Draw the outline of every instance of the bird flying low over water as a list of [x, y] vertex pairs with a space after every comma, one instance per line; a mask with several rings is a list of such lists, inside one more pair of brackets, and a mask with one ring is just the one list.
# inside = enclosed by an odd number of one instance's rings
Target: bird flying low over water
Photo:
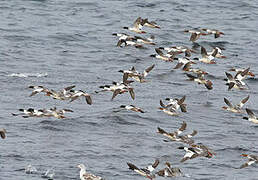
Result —
[[246, 107], [246, 111], [248, 115], [248, 117], [243, 117], [243, 119], [250, 121], [256, 124], [258, 124], [258, 117], [256, 116], [255, 115], [252, 110], [251, 110], [247, 108]]
[[182, 112], [187, 112], [186, 108], [186, 104], [184, 104], [184, 103], [186, 96], [184, 96], [180, 99], [176, 98], [175, 99], [169, 98], [164, 99], [170, 102], [168, 104], [167, 106], [171, 106], [178, 110], [180, 108]]
[[155, 48], [155, 50], [157, 54], [153, 54], [149, 56], [152, 57], [154, 57], [158, 59], [164, 60], [165, 61], [173, 62], [173, 57], [174, 59], [175, 54], [169, 54], [171, 53], [164, 54], [159, 48]]
[[92, 99], [90, 95], [90, 94], [87, 93], [81, 90], [76, 91], [72, 90], [69, 91], [72, 93], [72, 94], [70, 98], [71, 99], [70, 102], [71, 102], [77, 99], [82, 96], [86, 98], [85, 99], [87, 103], [87, 104], [91, 105], [92, 103]]
[[215, 29], [211, 29], [203, 28], [204, 29], [200, 29], [205, 32], [209, 35], [210, 34], [214, 34], [214, 38], [217, 38], [221, 36], [222, 35], [226, 35], [224, 33], [220, 31]]
[[177, 149], [183, 149], [187, 152], [186, 153], [183, 158], [182, 158], [180, 162], [185, 162], [187, 160], [202, 156], [202, 157], [211, 158], [212, 158], [214, 153], [212, 153], [210, 149], [206, 146], [202, 144], [197, 144], [199, 145], [193, 144], [189, 147], [184, 147], [182, 146]]
[[[229, 71], [233, 71], [237, 73], [237, 74], [239, 73], [243, 74], [242, 73], [244, 74], [244, 71], [249, 68], [244, 69], [242, 68], [230, 68]], [[255, 74], [254, 73], [250, 71], [250, 67], [248, 72], [244, 77], [246, 76], [255, 77]]]
[[57, 110], [57, 109], [55, 106], [54, 108], [46, 109], [41, 109], [37, 110], [32, 108], [24, 109], [20, 109], [18, 110], [22, 112], [17, 114], [13, 113], [12, 114], [13, 116], [17, 116], [21, 115], [23, 118], [36, 117], [55, 117], [59, 119], [61, 119], [65, 118], [64, 113], [69, 112], [73, 112], [73, 111], [69, 109], [65, 109]]
[[139, 168], [133, 164], [128, 162], [127, 163], [128, 166], [130, 170], [132, 170], [141, 175], [151, 180], [155, 178], [155, 174], [152, 173], [159, 164], [159, 160], [157, 158], [153, 164], [148, 166], [145, 168]]
[[[190, 72], [194, 73], [198, 75], [199, 74], [207, 74], [209, 73], [201, 69], [197, 68], [193, 68], [191, 67], [193, 63], [189, 62], [187, 63], [186, 63], [182, 69], [183, 71]], [[174, 70], [176, 68], [175, 66]]]
[[208, 90], [212, 90], [213, 89], [212, 85], [214, 84], [209, 80], [204, 79], [203, 74], [197, 74], [197, 77], [187, 73], [188, 74], [186, 74], [190, 81], [194, 81], [198, 83], [199, 84], [204, 84], [205, 86]]
[[120, 108], [122, 108], [133, 111], [138, 112], [145, 113], [142, 109], [133, 105], [121, 105]]
[[224, 109], [231, 112], [238, 113], [243, 113], [243, 109], [242, 108], [247, 101], [248, 101], [249, 97], [248, 95], [247, 97], [241, 100], [240, 103], [234, 106], [233, 106], [227, 98], [224, 98], [224, 102], [228, 105], [227, 107], [225, 106], [221, 107]]
[[191, 30], [186, 30], [183, 32], [187, 33], [191, 33], [190, 41], [194, 42], [198, 39], [199, 39], [202, 34], [202, 36], [209, 35], [203, 32], [201, 31], [203, 30], [197, 29], [193, 29]]
[[121, 72], [125, 75], [132, 78], [137, 81], [142, 83], [143, 82], [148, 82], [145, 79], [145, 78], [154, 67], [155, 66], [154, 64], [145, 69], [143, 73], [139, 73], [139, 72], [135, 70], [135, 67], [133, 67], [129, 70], [119, 70], [119, 72]]
[[[163, 128], [158, 127], [158, 129], [157, 133], [161, 134], [166, 137], [170, 139], [169, 140], [173, 141], [182, 142], [188, 144], [193, 144], [194, 142], [193, 138], [192, 140], [191, 138], [197, 134], [197, 132], [195, 129], [191, 134], [183, 135], [179, 135], [185, 130], [187, 125], [184, 121], [180, 128], [173, 132], [169, 133], [162, 129]], [[169, 141], [165, 140], [163, 141], [167, 142]]]
[[233, 88], [241, 90], [245, 90], [249, 88], [246, 87], [246, 83], [243, 81], [242, 81], [244, 76], [248, 73], [248, 69], [242, 72], [240, 72], [233, 77], [230, 73], [226, 72], [225, 73], [227, 77], [228, 78], [223, 80], [227, 81], [226, 85], [228, 86], [228, 90], [231, 90]]
[[196, 53], [194, 50], [189, 48], [185, 46], [173, 46], [171, 47], [159, 47], [159, 49], [167, 51], [168, 53], [172, 53], [177, 55], [183, 53], [185, 53], [185, 57], [190, 57], [191, 55], [191, 53]]
[[142, 30], [142, 28], [144, 24], [141, 17], [139, 17], [134, 21], [133, 26], [134, 27], [123, 27], [123, 29], [127, 29], [134, 32], [139, 33], [141, 34], [146, 33], [146, 32]]
[[218, 48], [217, 50], [216, 48], [212, 54], [208, 54], [205, 48], [203, 47], [201, 47], [201, 56], [203, 57], [199, 58], [193, 58], [193, 60], [197, 60], [204, 63], [209, 64], [216, 64], [216, 61], [215, 63], [214, 59], [218, 52]]
[[183, 175], [182, 171], [178, 168], [174, 167], [176, 168], [171, 167], [171, 164], [168, 162], [165, 163], [166, 167], [165, 168], [160, 170], [157, 172], [155, 173], [158, 175], [164, 177], [172, 177], [181, 176]]
[[247, 157], [248, 158], [248, 162], [245, 163], [240, 166], [240, 169], [244, 168], [251, 165], [256, 163], [257, 165], [258, 161], [258, 156], [254, 155], [243, 154], [240, 156]]
[[125, 81], [123, 82], [113, 82], [112, 85], [108, 85], [100, 86], [98, 87], [104, 89], [100, 91], [96, 91], [96, 93], [107, 91], [109, 91], [113, 92], [113, 94], [111, 100], [113, 100], [118, 94], [122, 94], [128, 92], [130, 93], [131, 97], [134, 101], [135, 98], [135, 95], [133, 87], [132, 87], [128, 84], [132, 82], [128, 81], [130, 82]]

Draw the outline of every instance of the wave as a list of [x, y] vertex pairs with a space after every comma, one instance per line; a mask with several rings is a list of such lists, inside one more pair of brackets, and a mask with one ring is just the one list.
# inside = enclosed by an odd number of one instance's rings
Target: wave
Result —
[[23, 78], [32, 77], [45, 77], [49, 75], [46, 73], [12, 73], [7, 75], [9, 77], [19, 77]]

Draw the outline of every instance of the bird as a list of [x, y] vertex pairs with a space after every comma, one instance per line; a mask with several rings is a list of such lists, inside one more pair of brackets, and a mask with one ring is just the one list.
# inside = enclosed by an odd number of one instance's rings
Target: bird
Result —
[[218, 49], [215, 49], [213, 53], [209, 55], [206, 50], [202, 45], [201, 48], [201, 56], [203, 57], [199, 58], [193, 58], [193, 60], [197, 60], [204, 63], [209, 64], [216, 64], [216, 60], [215, 62], [214, 59], [217, 53], [218, 53]]
[[157, 54], [153, 54], [149, 56], [151, 57], [155, 57], [155, 58], [170, 62], [173, 62], [173, 59], [175, 55], [174, 54], [170, 55], [172, 54], [164, 54], [159, 48], [155, 48], [155, 50]]
[[5, 139], [6, 137], [6, 133], [7, 133], [6, 129], [2, 128], [0, 130], [0, 135], [2, 139]]
[[233, 77], [230, 73], [226, 72], [225, 73], [227, 77], [228, 78], [223, 80], [227, 81], [226, 85], [228, 86], [228, 90], [231, 90], [233, 88], [241, 90], [245, 90], [248, 88], [244, 85], [246, 85], [245, 82], [244, 83], [241, 79], [237, 79], [240, 77], [242, 77], [242, 75], [240, 76], [238, 76], [238, 78], [235, 77], [237, 76]]
[[122, 94], [128, 92], [130, 93], [131, 97], [134, 101], [135, 97], [135, 95], [133, 87], [130, 86], [130, 83], [134, 82], [132, 81], [128, 81], [127, 79], [128, 77], [125, 73], [123, 76], [123, 82], [117, 82], [113, 81], [112, 84], [113, 85], [107, 85], [99, 86], [99, 88], [103, 89], [100, 91], [94, 91], [97, 93], [108, 91], [114, 92], [113, 93], [111, 100], [113, 100], [118, 94]]
[[[191, 138], [197, 134], [197, 131], [195, 130], [190, 134], [185, 135], [181, 135], [180, 137], [180, 135], [186, 128], [187, 124], [184, 121], [180, 128], [173, 132], [169, 133], [159, 127], [158, 126], [158, 130], [157, 133], [161, 134], [166, 137], [170, 139], [168, 140], [182, 142], [188, 144], [193, 144], [194, 142], [193, 138], [192, 140]], [[169, 141], [165, 140], [163, 141], [167, 142]]]
[[214, 34], [214, 38], [217, 38], [221, 36], [222, 35], [226, 35], [224, 33], [220, 31], [215, 29], [211, 29], [203, 28], [202, 31], [207, 32], [209, 34]]
[[141, 34], [146, 33], [146, 32], [142, 30], [143, 24], [142, 19], [143, 18], [139, 17], [134, 21], [133, 27], [123, 27], [123, 29], [127, 29], [134, 32], [139, 33]]
[[160, 176], [165, 177], [169, 177], [182, 176], [183, 174], [179, 168], [172, 168], [170, 163], [168, 162], [165, 163], [166, 167], [165, 168], [160, 170], [157, 172], [155, 173], [158, 174]]
[[224, 102], [229, 106], [223, 106], [222, 108], [228, 111], [230, 111], [236, 113], [243, 113], [243, 109], [242, 108], [247, 101], [248, 101], [249, 97], [249, 94], [248, 96], [241, 100], [240, 103], [234, 106], [233, 106], [227, 98], [224, 98]]
[[192, 66], [191, 68], [192, 64], [193, 63], [190, 62], [186, 63], [182, 69], [183, 71], [190, 72], [197, 74], [207, 74], [209, 73], [201, 69], [197, 68], [192, 68]]
[[191, 144], [191, 146], [189, 147], [185, 147], [181, 146], [177, 148], [179, 149], [183, 149], [187, 152], [186, 153], [183, 158], [182, 158], [180, 162], [185, 162], [187, 160], [195, 158], [200, 156], [208, 158], [212, 158], [213, 157], [213, 153], [210, 151], [211, 150], [204, 145], [202, 144], [195, 145], [197, 144]]
[[175, 54], [178, 54], [185, 53], [185, 57], [190, 57], [191, 55], [191, 53], [196, 53], [194, 50], [189, 48], [185, 46], [173, 46], [171, 47], [159, 47], [159, 49], [166, 50], [167, 52], [171, 52]]
[[174, 68], [174, 69], [178, 69], [182, 67], [183, 65], [183, 67], [187, 64], [189, 63], [190, 65], [193, 64], [197, 64], [195, 62], [186, 57], [182, 57], [184, 58], [173, 58], [173, 60], [178, 60], [178, 62]]
[[127, 39], [123, 40], [125, 39], [121, 39], [117, 42], [117, 46], [119, 47], [123, 47], [122, 45], [124, 44], [124, 48], [126, 46], [134, 46], [136, 48], [142, 48], [143, 50], [144, 46], [143, 45], [138, 43], [134, 41], [136, 39]]
[[243, 119], [250, 121], [256, 124], [258, 124], [258, 117], [256, 116], [255, 115], [252, 110], [251, 110], [247, 108], [246, 107], [246, 111], [248, 115], [248, 117], [243, 117]]
[[258, 163], [258, 156], [255, 155], [241, 154], [241, 156], [246, 157], [248, 158], [248, 162], [245, 163], [240, 166], [240, 169], [244, 168], [255, 163]]
[[92, 103], [92, 99], [90, 95], [90, 94], [87, 93], [81, 90], [76, 91], [72, 90], [71, 92], [71, 90], [70, 91], [72, 94], [70, 97], [71, 100], [69, 101], [71, 102], [82, 96], [84, 96], [87, 103], [87, 104], [91, 105]]
[[198, 38], [199, 40], [199, 38], [202, 34], [204, 36], [205, 35], [209, 35], [207, 34], [202, 32], [202, 31], [198, 29], [194, 29], [192, 30], [184, 30], [185, 33], [191, 33], [190, 41], [195, 42]]
[[217, 52], [215, 56], [217, 58], [225, 58], [227, 57], [223, 55], [222, 52], [222, 48], [216, 47], [215, 46], [211, 52], [207, 52], [208, 55], [212, 55], [216, 50]]
[[160, 29], [160, 25], [159, 27], [156, 22], [152, 21], [148, 21], [147, 17], [146, 19], [142, 19], [142, 25], [145, 26], [152, 28], [156, 28]]
[[95, 175], [90, 173], [86, 172], [86, 168], [84, 164], [80, 164], [79, 163], [78, 168], [80, 168], [80, 180], [104, 180], [102, 177], [98, 176]]
[[158, 108], [163, 111], [165, 113], [172, 116], [178, 116], [179, 114], [176, 110], [172, 105], [166, 105], [168, 106], [164, 105], [165, 104], [161, 101], [163, 100], [160, 100], [160, 106], [162, 106]]
[[169, 103], [168, 105], [172, 105], [175, 109], [179, 109], [180, 108], [182, 112], [187, 112], [186, 108], [186, 104], [183, 104], [185, 100], [186, 96], [184, 96], [180, 99], [176, 98], [175, 99], [169, 98], [164, 99], [170, 102]]
[[71, 90], [76, 86], [74, 85], [66, 87], [59, 91], [52, 90], [52, 88], [48, 93], [47, 91], [46, 95], [52, 97], [54, 99], [62, 100], [66, 100], [70, 99], [71, 95], [70, 90]]
[[42, 86], [30, 86], [27, 88], [33, 89], [32, 93], [28, 96], [30, 97], [36, 95], [37, 93], [44, 92], [46, 93], [49, 92], [49, 89], [46, 88]]
[[145, 38], [138, 36], [134, 36], [134, 37], [133, 41], [134, 40], [137, 42], [151, 45], [155, 45], [155, 43], [153, 41], [155, 37], [153, 35], [151, 36], [149, 37], [151, 38]]
[[137, 107], [133, 105], [121, 105], [120, 108], [122, 108], [133, 111], [138, 112], [145, 113], [142, 109]]
[[153, 164], [148, 166], [145, 168], [139, 168], [133, 164], [128, 162], [127, 163], [128, 166], [130, 170], [132, 170], [141, 175], [145, 177], [146, 177], [151, 180], [155, 178], [155, 174], [152, 174], [152, 173], [159, 164], [159, 160], [157, 158]]
[[121, 72], [127, 76], [132, 78], [137, 81], [141, 83], [146, 82], [148, 82], [145, 79], [145, 78], [149, 73], [155, 66], [154, 64], [145, 69], [143, 73], [139, 73], [139, 72], [135, 70], [135, 67], [133, 67], [129, 70], [120, 70], [117, 72]]
[[194, 81], [198, 83], [199, 84], [204, 84], [205, 86], [208, 90], [212, 90], [213, 89], [212, 85], [214, 84], [209, 80], [204, 79], [203, 75], [205, 74], [197, 74], [197, 77], [194, 76], [190, 74], [186, 73], [186, 74], [190, 81]]
[[37, 116], [35, 115], [40, 112], [39, 110], [39, 112], [32, 108], [27, 108], [29, 109], [20, 109], [18, 110], [22, 113], [14, 114], [16, 113], [12, 113], [13, 116], [17, 116], [22, 115], [22, 117], [26, 118], [31, 117]]
[[[241, 73], [247, 69], [239, 68], [230, 68], [229, 71], [233, 71], [237, 73], [240, 71]], [[247, 74], [247, 76], [254, 77], [255, 77], [255, 74], [249, 70]]]

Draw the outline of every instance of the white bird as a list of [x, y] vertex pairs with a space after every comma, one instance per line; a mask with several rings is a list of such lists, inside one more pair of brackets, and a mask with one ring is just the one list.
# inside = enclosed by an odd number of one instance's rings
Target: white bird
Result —
[[94, 175], [87, 172], [86, 173], [86, 168], [84, 164], [80, 164], [79, 163], [78, 168], [80, 168], [80, 179], [83, 180], [103, 180], [103, 178], [99, 176]]

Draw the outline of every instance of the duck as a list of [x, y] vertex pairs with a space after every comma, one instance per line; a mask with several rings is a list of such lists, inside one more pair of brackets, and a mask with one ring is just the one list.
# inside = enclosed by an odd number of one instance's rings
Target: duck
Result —
[[185, 53], [185, 57], [190, 57], [191, 55], [191, 53], [196, 53], [195, 51], [185, 46], [174, 46], [170, 47], [159, 47], [159, 49], [166, 50], [168, 52], [172, 52], [176, 54], [178, 54]]
[[207, 53], [209, 56], [213, 54], [213, 52], [214, 54], [216, 50], [217, 52], [215, 56], [215, 58], [225, 58], [227, 57], [223, 55], [222, 52], [222, 48], [216, 47], [215, 46], [211, 52], [207, 52]]
[[206, 50], [202, 45], [201, 47], [201, 54], [202, 58], [193, 58], [193, 60], [197, 60], [204, 63], [209, 64], [216, 64], [216, 60], [215, 62], [214, 59], [218, 51], [216, 48], [213, 53], [210, 55], [209, 55]]
[[194, 73], [198, 75], [199, 74], [203, 74], [204, 75], [209, 73], [201, 69], [197, 68], [192, 68], [192, 66], [191, 68], [192, 64], [193, 63], [189, 62], [187, 63], [186, 63], [182, 69], [183, 71], [190, 72]]
[[233, 106], [227, 98], [224, 98], [224, 102], [229, 106], [223, 106], [222, 108], [225, 110], [235, 113], [243, 113], [243, 109], [242, 108], [247, 101], [248, 101], [249, 97], [249, 94], [248, 96], [241, 100], [240, 103], [234, 106]]
[[27, 108], [29, 109], [20, 109], [18, 110], [22, 113], [14, 114], [16, 113], [12, 113], [13, 116], [17, 116], [22, 115], [22, 117], [26, 118], [35, 116], [35, 111], [36, 113], [35, 109], [31, 108]]
[[243, 119], [250, 121], [256, 124], [258, 124], [258, 117], [256, 116], [255, 115], [252, 110], [251, 110], [247, 108], [246, 107], [246, 111], [248, 115], [248, 117], [243, 117]]
[[86, 168], [84, 164], [80, 164], [76, 167], [80, 168], [80, 180], [104, 180], [102, 177], [98, 176], [95, 175], [90, 173], [86, 172]]
[[209, 34], [214, 34], [214, 38], [218, 38], [222, 35], [226, 35], [224, 33], [220, 31], [215, 29], [211, 29], [203, 28], [202, 31], [207, 32]]
[[186, 153], [183, 158], [182, 158], [180, 162], [181, 162], [181, 163], [186, 161], [187, 160], [202, 156], [202, 157], [211, 158], [213, 157], [213, 153], [211, 153], [211, 151], [205, 146], [201, 144], [199, 145], [195, 145], [193, 144], [189, 147], [184, 147], [182, 146], [178, 147], [178, 149], [182, 149], [186, 151]]
[[76, 86], [74, 85], [66, 87], [59, 91], [52, 90], [52, 88], [48, 93], [47, 91], [46, 95], [52, 97], [54, 99], [62, 100], [66, 100], [70, 99], [71, 95], [70, 90], [74, 88]]
[[2, 139], [5, 139], [6, 137], [6, 133], [7, 133], [6, 129], [2, 128], [0, 130], [0, 135]]
[[[186, 129], [186, 125], [187, 125], [184, 121], [183, 123], [179, 129], [171, 133], [168, 133], [164, 130], [159, 127], [158, 126], [158, 130], [157, 133], [161, 134], [169, 138], [169, 140], [174, 141], [182, 142], [188, 144], [189, 144], [189, 145], [194, 143], [194, 140], [192, 139], [191, 138], [197, 134], [197, 131], [195, 130], [190, 134], [185, 135], [181, 135], [180, 137], [180, 134]], [[164, 142], [168, 142], [170, 141], [164, 140]]]
[[[127, 76], [132, 78], [137, 81], [141, 83], [146, 82], [148, 82], [145, 79], [145, 78], [149, 73], [155, 66], [154, 64], [145, 69], [143, 73], [140, 73], [136, 71], [134, 66], [129, 70], [120, 70], [117, 72], [121, 72]], [[125, 78], [127, 78], [126, 76]]]
[[92, 105], [92, 99], [90, 95], [90, 94], [87, 93], [81, 90], [77, 90], [79, 91], [69, 91], [73, 94], [70, 96], [71, 101], [70, 99], [70, 103], [71, 102], [77, 99], [82, 96], [84, 96], [87, 103], [87, 104]]
[[190, 65], [193, 64], [197, 64], [195, 62], [186, 57], [182, 57], [184, 58], [173, 58], [173, 60], [178, 60], [178, 62], [174, 68], [172, 69], [178, 69], [182, 67], [183, 65], [183, 67], [187, 64], [189, 63]]
[[164, 54], [159, 48], [155, 48], [155, 50], [157, 54], [153, 54], [149, 56], [151, 57], [155, 57], [155, 58], [170, 62], [173, 62], [173, 59], [175, 55], [168, 54]]
[[160, 25], [159, 27], [156, 22], [152, 21], [148, 21], [148, 18], [144, 19], [142, 19], [142, 25], [148, 27], [152, 28], [156, 28], [160, 29]]
[[124, 47], [128, 46], [135, 46], [133, 47], [142, 49], [145, 47], [143, 45], [135, 42], [133, 38], [132, 40], [130, 39], [125, 39], [127, 40], [121, 39], [120, 39], [117, 44], [118, 47], [123, 47], [122, 45], [124, 44]]
[[[227, 81], [226, 85], [228, 86], [228, 90], [231, 90], [233, 88], [241, 90], [244, 90], [249, 89], [244, 85], [246, 85], [245, 82], [244, 82], [241, 80], [235, 77], [235, 79], [230, 73], [226, 72], [225, 73], [227, 77], [228, 78], [223, 80]], [[240, 77], [239, 75], [238, 77]]]
[[157, 172], [155, 173], [158, 174], [159, 176], [166, 177], [171, 177], [182, 176], [183, 174], [179, 168], [172, 168], [170, 163], [168, 162], [165, 163], [166, 167], [165, 168], [160, 170]]
[[248, 158], [248, 162], [245, 163], [240, 166], [240, 169], [244, 168], [255, 163], [258, 163], [258, 156], [255, 155], [241, 154], [241, 156], [246, 157]]
[[202, 34], [204, 36], [209, 34], [207, 34], [202, 32], [201, 30], [197, 29], [193, 29], [191, 30], [184, 30], [185, 33], [191, 33], [190, 41], [194, 42], [199, 39], [199, 38]]
[[120, 108], [122, 108], [133, 111], [143, 113], [145, 113], [142, 109], [137, 107], [133, 105], [121, 105]]
[[163, 104], [162, 100], [160, 100], [160, 106], [162, 106], [158, 108], [161, 110], [165, 113], [172, 116], [178, 116], [179, 114], [176, 110], [172, 105], [167, 105], [167, 106]]
[[133, 27], [123, 27], [123, 29], [126, 29], [134, 32], [137, 33], [141, 34], [146, 33], [146, 32], [142, 30], [143, 24], [142, 19], [143, 18], [139, 17], [134, 21]]
[[101, 86], [99, 87], [104, 89], [101, 91], [109, 91], [113, 92], [113, 94], [111, 100], [113, 100], [118, 94], [122, 94], [126, 92], [129, 92], [131, 96], [131, 97], [134, 101], [135, 97], [134, 89], [130, 86], [124, 82], [120, 83], [116, 82], [113, 82], [113, 85], [109, 85]]
[[137, 42], [151, 45], [155, 45], [157, 44], [153, 42], [153, 41], [155, 37], [153, 36], [154, 35], [150, 36], [150, 38], [145, 38], [138, 36], [134, 36], [134, 37], [133, 41], [134, 40]]
[[166, 132], [166, 131], [159, 127], [156, 129], [158, 129], [157, 133], [161, 134], [166, 137], [173, 141], [180, 141], [179, 137], [178, 139], [178, 135], [179, 135], [186, 129], [187, 125], [185, 121], [184, 120], [180, 128], [175, 131], [171, 133]]
[[28, 96], [30, 97], [33, 96], [41, 92], [47, 93], [48, 91], [49, 93], [49, 89], [46, 88], [42, 86], [30, 86], [27, 88], [33, 89], [32, 93]]
[[127, 163], [128, 166], [130, 170], [132, 170], [141, 175], [151, 180], [155, 178], [155, 174], [152, 174], [152, 173], [156, 168], [159, 164], [159, 160], [157, 158], [153, 164], [148, 166], [145, 168], [139, 168], [133, 164], [128, 162]]
[[[230, 68], [229, 71], [233, 71], [237, 73], [239, 72], [243, 73], [242, 72], [246, 70], [247, 69], [239, 68]], [[250, 68], [248, 72], [246, 75], [251, 77], [255, 77], [255, 74], [254, 73], [250, 71]]]
[[199, 84], [204, 84], [205, 86], [208, 90], [212, 90], [213, 89], [212, 85], [214, 84], [209, 80], [204, 79], [203, 75], [205, 74], [197, 74], [197, 77], [194, 76], [190, 74], [186, 73], [186, 74], [190, 81], [194, 81], [198, 83]]
[[119, 37], [119, 40], [123, 39], [124, 40], [133, 40], [134, 38], [134, 37], [129, 35], [125, 33], [114, 33], [111, 35]]
[[180, 108], [182, 112], [187, 112], [186, 108], [186, 104], [183, 104], [185, 100], [186, 96], [184, 96], [180, 99], [176, 98], [175, 99], [169, 98], [164, 99], [170, 102], [169, 103], [168, 105], [172, 105], [175, 109], [179, 109]]

